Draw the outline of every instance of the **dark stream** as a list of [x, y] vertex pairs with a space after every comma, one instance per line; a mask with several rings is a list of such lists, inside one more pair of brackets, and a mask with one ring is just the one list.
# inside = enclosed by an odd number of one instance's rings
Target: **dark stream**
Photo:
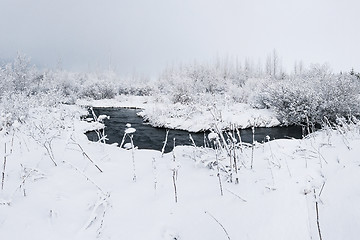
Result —
[[[111, 144], [114, 143], [121, 143], [127, 123], [130, 123], [136, 130], [133, 137], [134, 145], [141, 149], [152, 149], [161, 151], [163, 146], [166, 134], [166, 128], [156, 128], [144, 122], [141, 117], [137, 116], [137, 112], [142, 111], [138, 109], [114, 108], [94, 108], [94, 111], [97, 116], [102, 115], [107, 115], [111, 118], [105, 120], [105, 133], [108, 139], [107, 143]], [[302, 138], [302, 128], [298, 126], [290, 126], [288, 127], [259, 128], [255, 128], [255, 140], [259, 142], [264, 142], [267, 135], [269, 136], [271, 140], [275, 139], [292, 138]], [[168, 142], [164, 152], [170, 152], [173, 147], [173, 138], [176, 138], [176, 145], [193, 145], [189, 137], [189, 132], [181, 130], [169, 130]], [[252, 143], [252, 129], [244, 129], [239, 132], [243, 142]], [[197, 146], [204, 146], [204, 131], [200, 133], [190, 133], [194, 141]], [[93, 131], [86, 133], [89, 140], [94, 141], [98, 141], [98, 135]], [[130, 141], [127, 137], [125, 143]], [[207, 137], [208, 132], [205, 133]]]

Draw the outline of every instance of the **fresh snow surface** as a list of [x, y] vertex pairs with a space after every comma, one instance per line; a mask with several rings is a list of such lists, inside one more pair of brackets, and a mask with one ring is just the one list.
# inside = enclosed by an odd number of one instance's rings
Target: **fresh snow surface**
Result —
[[212, 132], [208, 134], [208, 138], [210, 141], [214, 140], [218, 138], [218, 134], [217, 134], [213, 132]]
[[272, 127], [280, 125], [280, 123], [277, 119], [274, 112], [268, 109], [255, 109], [246, 104], [240, 103], [234, 103], [233, 105], [220, 107], [222, 108], [215, 109], [199, 105], [190, 105], [175, 104], [171, 105], [163, 104], [157, 104], [146, 107], [139, 115], [141, 116], [152, 125], [158, 127], [163, 127], [171, 129], [177, 129], [186, 130], [192, 132], [197, 132], [211, 129], [214, 122], [218, 122], [218, 128], [223, 129], [229, 128], [232, 124], [239, 128], [245, 129], [252, 126], [259, 127]]
[[103, 115], [99, 115], [97, 119], [99, 122], [103, 122], [105, 119], [109, 119], [110, 117], [111, 116]]
[[186, 130], [192, 132], [197, 132], [211, 129], [215, 121], [219, 122], [218, 128], [224, 129], [234, 125], [238, 128], [246, 129], [252, 126], [259, 127], [270, 127], [279, 126], [280, 122], [276, 117], [275, 113], [269, 109], [256, 109], [247, 104], [241, 103], [235, 103], [227, 104], [221, 107], [217, 108], [195, 104], [188, 105], [179, 103], [159, 102], [152, 97], [148, 96], [118, 96], [114, 99], [90, 100], [78, 100], [76, 105], [99, 107], [115, 107], [138, 108], [143, 110], [138, 114], [153, 126], [158, 127], [164, 127], [170, 129], [175, 129]]
[[150, 100], [151, 102], [152, 97], [148, 96], [135, 96], [119, 95], [112, 99], [103, 99], [99, 100], [87, 99], [81, 99], [77, 100], [76, 104], [82, 106], [102, 107], [111, 108], [111, 107], [116, 108], [122, 107], [123, 108], [137, 108], [141, 109], [146, 107], [149, 102]]
[[[323, 239], [359, 239], [360, 233], [360, 159], [360, 125], [351, 125], [332, 130], [324, 130], [310, 135], [304, 140], [277, 140], [254, 146], [252, 160], [252, 148], [246, 147], [237, 151], [239, 171], [237, 176], [234, 172], [232, 179], [238, 178], [240, 183], [230, 182], [229, 172], [219, 170], [224, 195], [221, 197], [215, 159], [217, 155], [221, 169], [228, 169], [229, 159], [224, 150], [216, 152], [212, 149], [177, 146], [173, 152], [161, 156], [161, 152], [149, 150], [127, 150], [110, 145], [88, 141], [83, 133], [89, 123], [78, 120], [84, 111], [75, 106], [61, 106], [56, 109], [34, 109], [26, 123], [17, 125], [7, 132], [0, 131], [0, 161], [1, 172], [5, 169], [3, 188], [0, 192], [0, 238], [17, 240], [24, 239], [76, 239], [80, 240], [103, 239], [165, 239], [169, 240], [180, 239], [259, 239], [319, 239], [316, 210], [316, 202], [318, 206], [319, 224]], [[177, 199], [175, 203], [174, 180], [176, 185]]]
[[126, 129], [125, 132], [127, 134], [132, 134], [136, 132], [136, 129], [131, 127], [130, 127]]

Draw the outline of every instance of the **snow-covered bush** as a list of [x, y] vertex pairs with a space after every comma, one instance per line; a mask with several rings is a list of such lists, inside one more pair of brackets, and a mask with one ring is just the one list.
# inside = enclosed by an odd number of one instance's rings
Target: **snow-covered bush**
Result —
[[0, 76], [2, 81], [1, 80], [0, 86], [1, 92], [22, 92], [28, 95], [33, 94], [34, 89], [40, 85], [41, 75], [37, 73], [36, 69], [30, 65], [30, 59], [24, 55], [19, 53], [12, 63], [6, 64], [1, 67], [1, 72]]
[[246, 81], [244, 83], [241, 87], [233, 86], [229, 88], [229, 93], [231, 97], [235, 102], [242, 103], [246, 103], [250, 105], [255, 108], [264, 108], [266, 107], [263, 102], [259, 99], [264, 89], [268, 87], [272, 80], [270, 78], [266, 77], [261, 77], [263, 78], [250, 78]]
[[19, 54], [18, 55], [13, 62], [4, 65], [0, 67], [0, 77], [1, 81], [0, 86], [0, 104], [1, 114], [0, 128], [8, 127], [15, 121], [23, 122], [29, 114], [28, 112], [29, 108], [41, 106], [52, 106], [60, 101], [61, 101], [61, 95], [56, 89], [52, 88], [50, 82], [47, 81], [44, 74], [36, 70], [35, 67], [30, 65], [30, 60], [25, 55]]
[[326, 67], [319, 68], [316, 64], [305, 74], [294, 76], [288, 79], [271, 81], [267, 87], [263, 89], [257, 101], [269, 108], [273, 108], [282, 122], [286, 124], [299, 124], [309, 121], [313, 123], [321, 123], [325, 117], [334, 122], [338, 116], [348, 116], [351, 114], [359, 115], [359, 103], [360, 85], [358, 80], [353, 76], [349, 74], [339, 74], [337, 75], [330, 73]]
[[76, 99], [78, 98], [82, 83], [82, 79], [83, 79], [81, 74], [71, 73], [66, 71], [62, 71], [56, 70], [54, 71], [49, 71], [44, 74], [44, 78], [47, 86], [48, 86], [48, 89], [52, 89], [58, 91], [61, 96], [61, 102], [66, 103], [72, 104], [75, 103]]
[[125, 77], [120, 79], [114, 72], [110, 71], [100, 73], [93, 73], [83, 74], [80, 79], [81, 85], [79, 88], [78, 97], [81, 98], [104, 99], [109, 99], [113, 98], [117, 95], [129, 95], [142, 96], [151, 94], [152, 88], [147, 79], [142, 78], [134, 76], [130, 78]]
[[298, 124], [306, 121], [307, 114], [309, 114], [310, 118], [317, 115], [318, 110], [319, 96], [316, 91], [312, 88], [305, 88], [306, 85], [300, 83], [300, 81], [287, 79], [276, 82], [272, 82], [268, 87], [264, 89], [260, 96], [261, 104], [263, 104], [269, 108], [271, 108], [275, 110], [279, 119], [285, 124]]
[[233, 88], [233, 86], [240, 86], [244, 83], [240, 79], [242, 74], [237, 74], [233, 68], [227, 68], [224, 66], [213, 64], [196, 64], [191, 64], [165, 70], [157, 82], [157, 87], [161, 94], [164, 94], [169, 96], [173, 103], [178, 103], [187, 104], [200, 101], [204, 103], [203, 99], [204, 95], [221, 95], [227, 93], [229, 88]]
[[115, 86], [108, 82], [90, 82], [83, 86], [80, 91], [79, 96], [81, 98], [85, 98], [98, 99], [102, 99], [109, 98], [107, 99], [114, 98], [116, 95], [117, 91], [116, 86]]
[[0, 102], [0, 108], [1, 110], [0, 117], [2, 120], [0, 127], [1, 128], [5, 126], [10, 126], [14, 121], [23, 122], [28, 117], [30, 108], [38, 107], [42, 106], [43, 107], [52, 107], [58, 104], [61, 97], [59, 93], [55, 90], [36, 94], [30, 96], [23, 92], [7, 92], [3, 93]]
[[359, 80], [355, 77], [348, 74], [341, 74], [341, 75], [326, 79], [318, 83], [321, 95], [319, 106], [319, 116], [325, 116], [331, 120], [335, 120], [339, 116], [348, 116], [353, 114], [358, 116], [360, 108], [359, 100], [360, 92], [360, 84]]

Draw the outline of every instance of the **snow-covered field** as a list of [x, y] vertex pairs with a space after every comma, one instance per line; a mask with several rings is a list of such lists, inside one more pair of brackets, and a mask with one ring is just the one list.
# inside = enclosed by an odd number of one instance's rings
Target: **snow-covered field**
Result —
[[[239, 184], [230, 181], [229, 158], [225, 151], [216, 153], [211, 149], [177, 146], [173, 152], [161, 156], [161, 152], [148, 150], [125, 150], [112, 145], [89, 142], [83, 132], [92, 125], [78, 119], [85, 112], [76, 106], [60, 106], [55, 109], [34, 109], [25, 125], [16, 123], [7, 133], [2, 129], [0, 143], [1, 171], [4, 175], [0, 197], [0, 239], [197, 239], [319, 239], [319, 228], [323, 239], [358, 239], [360, 234], [360, 165], [360, 124], [352, 124], [332, 130], [324, 130], [310, 135], [304, 140], [278, 140], [259, 145], [237, 149], [238, 176], [233, 172], [232, 179], [239, 178]], [[221, 196], [215, 156], [218, 156], [223, 194]]]
[[144, 109], [138, 114], [145, 120], [149, 122], [152, 126], [159, 127], [164, 127], [170, 129], [186, 130], [192, 132], [197, 132], [205, 130], [210, 130], [213, 126], [214, 121], [219, 121], [218, 127], [224, 129], [234, 125], [242, 129], [248, 128], [253, 126], [258, 127], [270, 127], [279, 126], [280, 122], [276, 117], [276, 113], [268, 109], [256, 109], [244, 103], [233, 103], [222, 106], [216, 108], [212, 106], [204, 106], [202, 103], [189, 105], [177, 103], [161, 102], [155, 101], [154, 97], [146, 96], [128, 96], [120, 95], [113, 99], [89, 100], [78, 100], [77, 104], [82, 106], [103, 107], [114, 107], [137, 108]]

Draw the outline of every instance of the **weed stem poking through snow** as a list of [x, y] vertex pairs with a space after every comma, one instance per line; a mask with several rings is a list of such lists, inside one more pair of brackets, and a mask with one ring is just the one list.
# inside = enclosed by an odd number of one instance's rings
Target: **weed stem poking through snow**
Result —
[[100, 172], [103, 172], [101, 168], [94, 162], [84, 150], [80, 144], [76, 142], [75, 141], [72, 137], [71, 139], [73, 142], [71, 143], [76, 145], [80, 148], [80, 152], [81, 151], [83, 156], [89, 160]]
[[131, 145], [132, 156], [133, 168], [133, 181], [136, 182], [136, 177], [137, 179], [136, 174], [136, 169], [134, 155], [134, 147], [133, 140], [133, 136], [131, 133], [130, 137]]
[[254, 137], [255, 133], [255, 129], [253, 125], [252, 130], [252, 147], [251, 162], [251, 169], [253, 169], [254, 152], [255, 139]]
[[223, 225], [210, 213], [207, 211], [205, 211], [205, 214], [207, 214], [218, 223], [225, 233], [228, 239], [231, 240], [231, 239], [227, 231]]
[[175, 142], [175, 138], [172, 140], [174, 141], [173, 156], [173, 163], [174, 165], [171, 170], [172, 170], [173, 173], [172, 176], [173, 183], [174, 189], [175, 200], [176, 204], [178, 202], [177, 187], [176, 183], [177, 177], [177, 167], [178, 167], [176, 163], [175, 152], [175, 148], [176, 144]]
[[2, 179], [2, 184], [1, 182], [2, 186], [1, 189], [3, 190], [4, 187], [5, 175], [6, 164], [7, 158], [6, 141], [5, 143], [4, 158], [3, 164]]
[[316, 215], [317, 227], [318, 229], [319, 239], [322, 240], [322, 237], [320, 228], [319, 213], [318, 204], [318, 200], [316, 196], [315, 189], [314, 190], [315, 201]]
[[168, 135], [169, 131], [167, 128], [166, 133], [166, 134], [163, 147], [162, 148], [161, 155], [163, 158], [163, 156], [165, 149], [168, 139]]

